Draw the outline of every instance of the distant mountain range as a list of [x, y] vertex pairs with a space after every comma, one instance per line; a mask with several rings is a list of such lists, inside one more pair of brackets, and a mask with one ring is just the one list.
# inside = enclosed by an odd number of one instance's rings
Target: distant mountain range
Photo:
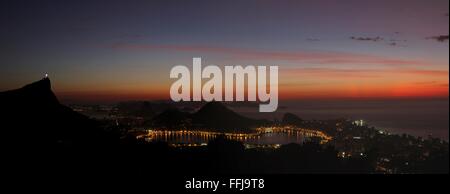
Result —
[[192, 115], [192, 119], [194, 126], [204, 127], [209, 128], [213, 128], [234, 129], [247, 128], [265, 124], [270, 122], [266, 120], [258, 120], [245, 117], [238, 114], [229, 109], [220, 102], [211, 102], [202, 107], [202, 108]]
[[111, 143], [114, 139], [110, 134], [104, 131], [98, 126], [96, 122], [76, 112], [65, 106], [61, 105], [51, 89], [51, 81], [47, 77], [41, 80], [25, 86], [19, 89], [4, 92], [0, 92], [0, 108], [1, 121], [0, 123], [2, 131], [0, 136], [2, 143], [22, 145], [27, 144], [39, 145], [46, 144], [76, 144], [85, 145]]
[[169, 109], [154, 117], [153, 123], [156, 127], [177, 128], [205, 129], [228, 130], [239, 131], [248, 129], [252, 127], [258, 126], [270, 123], [270, 121], [266, 120], [261, 120], [248, 118], [240, 115], [229, 109], [223, 104], [220, 102], [210, 102], [201, 107], [197, 112], [191, 113], [179, 111], [178, 109]]
[[[102, 128], [98, 122], [74, 111], [60, 103], [51, 88], [51, 82], [49, 78], [48, 77], [15, 90], [0, 92], [0, 124], [2, 131], [0, 137], [2, 143], [22, 145], [25, 144], [42, 145], [43, 144], [84, 145], [117, 143], [121, 138]], [[186, 110], [186, 108], [178, 109], [173, 104], [167, 103], [133, 102], [121, 103], [117, 106], [122, 113], [135, 116], [141, 116], [151, 120], [151, 126], [169, 129], [211, 129], [221, 131], [245, 131], [251, 128], [268, 124], [273, 124], [269, 120], [247, 118], [236, 113], [228, 108], [222, 102], [210, 102], [203, 105], [196, 111], [192, 109]], [[297, 124], [302, 121], [294, 115], [289, 115], [285, 123]]]

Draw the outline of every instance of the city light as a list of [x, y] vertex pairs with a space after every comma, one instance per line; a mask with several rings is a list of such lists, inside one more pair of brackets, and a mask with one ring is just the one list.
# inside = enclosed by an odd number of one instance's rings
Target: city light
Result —
[[[146, 130], [146, 133], [135, 136], [138, 139], [143, 139], [148, 142], [157, 141], [161, 141], [170, 142], [170, 145], [174, 147], [190, 146], [203, 146], [207, 145], [207, 142], [216, 138], [222, 136], [229, 140], [244, 142], [248, 148], [279, 148], [280, 144], [265, 144], [264, 146], [253, 143], [245, 143], [249, 141], [260, 139], [264, 134], [279, 133], [283, 133], [293, 135], [294, 133], [302, 136], [306, 138], [320, 138], [320, 144], [324, 144], [332, 140], [333, 138], [321, 131], [313, 129], [306, 129], [288, 125], [286, 126], [275, 126], [254, 128], [247, 133], [237, 132], [220, 132], [209, 129], [202, 129], [188, 130], [184, 129], [176, 130], [168, 130], [155, 128]], [[176, 139], [190, 143], [181, 143], [179, 142], [171, 143], [170, 140]]]

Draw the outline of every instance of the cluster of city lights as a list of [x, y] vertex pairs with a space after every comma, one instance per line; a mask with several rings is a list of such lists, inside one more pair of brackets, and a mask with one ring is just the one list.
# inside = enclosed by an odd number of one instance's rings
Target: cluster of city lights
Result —
[[[271, 126], [269, 127], [259, 127], [252, 130], [248, 133], [219, 132], [207, 129], [189, 130], [184, 129], [182, 130], [149, 129], [143, 134], [137, 136], [138, 139], [143, 139], [149, 142], [159, 140], [168, 142], [172, 138], [184, 138], [188, 142], [192, 142], [192, 140], [200, 140], [206, 142], [215, 138], [219, 136], [224, 136], [225, 139], [239, 141], [243, 142], [247, 140], [258, 139], [264, 134], [269, 133], [281, 133], [294, 134], [292, 133], [300, 134], [304, 136], [309, 138], [314, 137], [321, 139], [320, 143], [324, 144], [332, 140], [332, 137], [319, 130], [299, 128], [294, 126]], [[172, 146], [177, 147], [191, 147], [204, 146], [208, 144], [203, 143], [173, 143]], [[266, 145], [266, 147], [277, 148], [279, 147], [278, 143], [277, 145]], [[245, 147], [254, 147], [256, 146], [248, 145]]]

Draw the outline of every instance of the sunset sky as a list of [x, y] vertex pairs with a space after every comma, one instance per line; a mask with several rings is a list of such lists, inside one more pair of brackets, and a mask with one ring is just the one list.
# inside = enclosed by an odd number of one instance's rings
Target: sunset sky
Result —
[[348, 98], [448, 97], [449, 84], [449, 48], [448, 37], [449, 31], [448, 0], [293, 0], [269, 1], [265, 0], [227, 1], [109, 1], [37, 1], [7, 0], [0, 2], [0, 91], [17, 88], [41, 78], [48, 72], [53, 84], [53, 89], [60, 98], [84, 101], [94, 100], [159, 99], [168, 99], [170, 86], [174, 80], [169, 79], [170, 69], [176, 65], [192, 66], [192, 57], [202, 57], [204, 65], [278, 65], [280, 69], [280, 98], [285, 99], [322, 98]]

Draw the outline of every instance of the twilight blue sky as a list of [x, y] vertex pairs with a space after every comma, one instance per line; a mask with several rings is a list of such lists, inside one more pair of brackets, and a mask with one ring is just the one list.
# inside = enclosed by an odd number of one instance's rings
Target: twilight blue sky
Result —
[[53, 80], [55, 92], [64, 98], [73, 99], [154, 99], [167, 97], [170, 84], [169, 71], [172, 66], [181, 64], [190, 66], [192, 57], [203, 57], [204, 64], [229, 65], [279, 65], [281, 70], [280, 91], [284, 98], [329, 97], [401, 97], [448, 96], [449, 47], [448, 42], [449, 23], [448, 18], [449, 0], [281, 0], [277, 1], [257, 0], [202, 1], [198, 0], [176, 1], [172, 0], [156, 1], [46, 1], [7, 0], [0, 2], [0, 90], [12, 89], [38, 79], [47, 71]]

